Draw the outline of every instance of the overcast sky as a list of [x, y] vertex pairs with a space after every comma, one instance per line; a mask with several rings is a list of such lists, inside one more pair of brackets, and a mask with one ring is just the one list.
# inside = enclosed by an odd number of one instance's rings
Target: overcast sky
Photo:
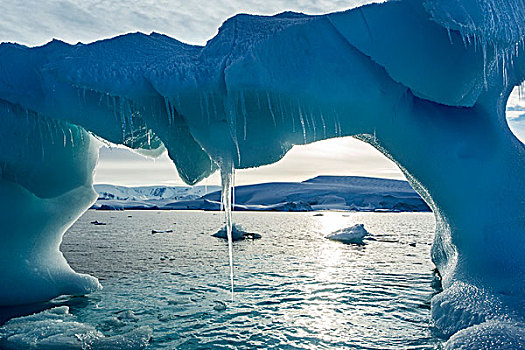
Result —
[[[237, 13], [246, 13], [270, 15], [289, 10], [317, 14], [347, 9], [374, 1], [368, 0], [198, 0], [173, 1], [163, 0], [129, 0], [125, 1], [83, 0], [0, 0], [0, 41], [16, 42], [30, 46], [41, 45], [55, 38], [71, 43], [94, 41], [124, 33], [140, 31], [149, 33], [153, 31], [166, 34], [188, 43], [203, 44], [217, 33], [217, 29], [223, 21]], [[355, 175], [394, 178], [404, 178], [396, 166], [370, 146], [351, 138], [342, 138], [323, 141], [305, 146], [296, 146], [278, 163], [256, 169], [242, 170], [237, 173], [237, 184], [243, 184], [270, 181], [301, 181], [320, 174], [333, 175]], [[120, 148], [102, 149], [94, 182], [130, 185], [163, 184], [183, 184], [166, 155], [156, 160], [145, 158]], [[508, 105], [514, 110], [509, 113], [512, 129], [525, 136], [525, 104], [520, 102], [516, 94]], [[218, 185], [218, 176], [214, 175], [205, 182]]]

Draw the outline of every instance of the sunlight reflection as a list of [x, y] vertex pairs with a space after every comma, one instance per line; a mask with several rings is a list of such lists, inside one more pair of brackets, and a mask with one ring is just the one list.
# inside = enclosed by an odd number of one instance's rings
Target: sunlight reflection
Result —
[[357, 223], [356, 218], [357, 213], [330, 212], [326, 212], [321, 216], [315, 217], [318, 219], [320, 232], [324, 235], [326, 235], [339, 229], [351, 226]]
[[[328, 342], [333, 342], [340, 337], [348, 337], [348, 334], [342, 334], [343, 330], [348, 330], [349, 325], [353, 328], [353, 323], [358, 322], [362, 323], [364, 318], [360, 309], [354, 315], [348, 312], [349, 305], [355, 308], [355, 304], [349, 301], [353, 299], [348, 297], [354, 285], [358, 285], [364, 273], [362, 264], [357, 262], [362, 251], [362, 247], [347, 245], [325, 239], [316, 247], [314, 255], [316, 260], [314, 264], [316, 268], [315, 282], [304, 286], [308, 295], [307, 307], [301, 307], [301, 317], [294, 317], [290, 321], [298, 332], [297, 336], [308, 336], [310, 332]], [[312, 219], [319, 235], [323, 237], [334, 231], [360, 223], [361, 214], [357, 213], [341, 212], [324, 212], [315, 214]]]

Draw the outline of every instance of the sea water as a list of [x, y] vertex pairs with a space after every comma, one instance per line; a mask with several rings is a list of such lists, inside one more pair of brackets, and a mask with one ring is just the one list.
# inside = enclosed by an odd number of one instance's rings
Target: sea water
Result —
[[[61, 249], [74, 270], [97, 276], [105, 289], [87, 296], [57, 300], [54, 304], [67, 305], [80, 322], [92, 325], [108, 336], [123, 334], [145, 325], [154, 330], [149, 349], [432, 349], [440, 347], [441, 340], [432, 328], [429, 309], [432, 296], [437, 292], [430, 255], [430, 250], [435, 224], [432, 213], [364, 213], [330, 212], [319, 213], [235, 212], [233, 220], [247, 231], [261, 234], [263, 239], [234, 242], [233, 249], [235, 260], [235, 300], [231, 299], [229, 262], [227, 241], [210, 236], [225, 224], [222, 213], [195, 211], [88, 211], [65, 235]], [[364, 245], [349, 245], [325, 239], [326, 234], [355, 224], [364, 224], [372, 239], [366, 240]], [[151, 230], [174, 231], [153, 234]], [[107, 225], [92, 225], [95, 220]]]

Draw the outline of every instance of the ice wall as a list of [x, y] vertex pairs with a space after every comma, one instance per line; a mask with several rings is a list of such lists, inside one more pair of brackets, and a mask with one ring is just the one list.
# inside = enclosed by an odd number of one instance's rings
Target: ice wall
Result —
[[[203, 47], [187, 45], [161, 34], [130, 34], [86, 45], [68, 45], [57, 40], [36, 49], [8, 43], [0, 45], [0, 95], [2, 120], [0, 161], [4, 223], [2, 235], [11, 245], [0, 247], [1, 266], [14, 266], [0, 271], [0, 279], [15, 281], [0, 291], [2, 304], [26, 303], [64, 293], [85, 293], [97, 287], [95, 280], [73, 274], [57, 249], [63, 232], [92, 202], [91, 174], [96, 156], [93, 135], [152, 154], [166, 147], [185, 182], [195, 183], [220, 167], [246, 168], [271, 163], [281, 158], [292, 146], [327, 138], [352, 135], [370, 143], [396, 162], [435, 212], [438, 224], [432, 255], [443, 279], [444, 292], [434, 298], [432, 308], [434, 323], [450, 339], [449, 347], [460, 348], [497, 339], [503, 348], [523, 343], [525, 269], [524, 184], [521, 177], [525, 168], [524, 145], [512, 135], [505, 120], [505, 105], [511, 90], [524, 80], [523, 0], [407, 0], [368, 5], [348, 11], [320, 16], [285, 13], [272, 17], [238, 15], [225, 22], [217, 35]], [[16, 273], [21, 266], [32, 273]], [[27, 215], [35, 215], [35, 221], [27, 221]], [[25, 290], [25, 284], [40, 288]]]
[[30, 111], [2, 100], [0, 104], [1, 125], [0, 134], [1, 163], [0, 168], [0, 233], [2, 242], [0, 246], [0, 277], [2, 281], [0, 291], [0, 305], [9, 305], [47, 300], [61, 294], [81, 294], [98, 289], [100, 285], [94, 277], [75, 273], [69, 266], [59, 249], [63, 234], [67, 229], [97, 197], [92, 187], [92, 177], [98, 154], [98, 143], [82, 128], [62, 121], [50, 120]]

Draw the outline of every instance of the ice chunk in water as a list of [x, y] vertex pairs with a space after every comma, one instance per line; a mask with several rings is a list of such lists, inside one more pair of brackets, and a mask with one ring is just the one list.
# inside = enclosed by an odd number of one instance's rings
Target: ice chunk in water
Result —
[[148, 345], [152, 335], [152, 329], [146, 326], [140, 327], [124, 334], [106, 337], [93, 326], [79, 322], [75, 316], [70, 313], [68, 306], [60, 306], [32, 315], [12, 319], [0, 327], [0, 348], [8, 350], [33, 349], [81, 349], [128, 350], [143, 349]]
[[338, 241], [349, 244], [363, 244], [363, 240], [366, 236], [370, 235], [369, 233], [365, 228], [363, 224], [357, 224], [350, 227], [340, 229], [326, 236], [330, 240]]

